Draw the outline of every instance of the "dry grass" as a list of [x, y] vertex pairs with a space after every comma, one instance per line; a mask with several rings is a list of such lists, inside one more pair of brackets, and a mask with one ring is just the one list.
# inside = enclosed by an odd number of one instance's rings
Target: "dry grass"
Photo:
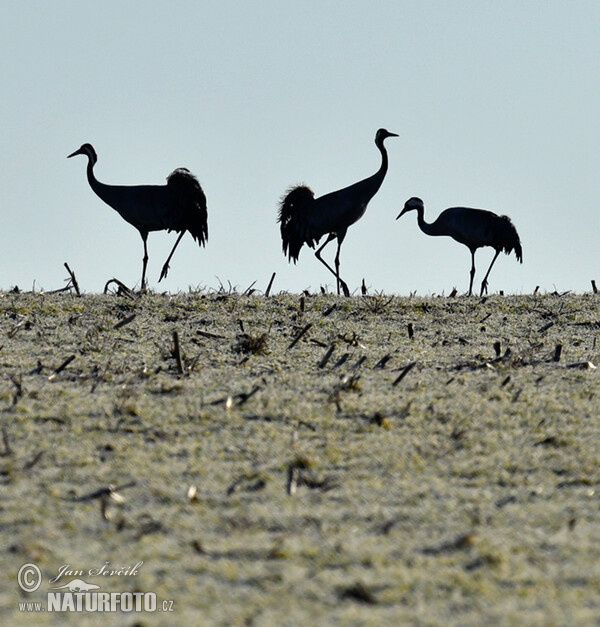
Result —
[[[121, 296], [4, 293], [0, 295], [0, 447], [2, 584], [0, 588], [0, 618], [5, 625], [33, 618], [19, 613], [16, 573], [24, 562], [37, 562], [48, 580], [65, 563], [76, 569], [144, 563], [138, 575], [101, 581], [103, 591], [155, 591], [160, 599], [174, 599], [176, 621], [203, 624], [297, 624], [333, 622], [361, 624], [592, 624], [600, 614], [600, 525], [598, 521], [600, 402], [598, 371], [584, 364], [600, 362], [598, 295], [535, 295], [486, 298], [414, 298], [212, 294]], [[174, 624], [159, 614], [105, 619]], [[46, 583], [27, 600], [45, 600]], [[37, 614], [35, 624], [50, 623], [54, 615]], [[61, 622], [82, 619], [74, 614], [57, 616]]]

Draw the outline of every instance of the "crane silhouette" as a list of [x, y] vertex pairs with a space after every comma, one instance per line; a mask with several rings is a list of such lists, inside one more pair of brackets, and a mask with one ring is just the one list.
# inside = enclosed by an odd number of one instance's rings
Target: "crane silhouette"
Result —
[[[347, 285], [341, 278], [339, 273], [340, 261], [340, 249], [348, 228], [363, 216], [370, 200], [380, 188], [388, 168], [388, 158], [384, 143], [385, 138], [398, 136], [384, 129], [378, 129], [375, 138], [375, 143], [381, 154], [382, 161], [379, 170], [370, 177], [337, 191], [332, 192], [315, 199], [313, 191], [305, 185], [296, 186], [287, 190], [279, 205], [279, 218], [283, 251], [295, 264], [304, 243], [313, 249], [323, 235], [328, 234], [327, 240], [314, 252], [316, 256], [336, 278], [337, 294], [342, 287], [345, 297], [350, 295]], [[335, 270], [321, 257], [321, 253], [327, 244], [337, 237], [337, 250], [335, 258]]]
[[67, 157], [82, 155], [88, 156], [87, 175], [89, 184], [98, 197], [118, 212], [122, 218], [137, 228], [143, 240], [144, 252], [141, 290], [146, 288], [146, 271], [148, 259], [147, 238], [150, 231], [166, 230], [179, 232], [179, 236], [162, 269], [159, 282], [168, 275], [170, 261], [185, 232], [189, 231], [198, 244], [204, 246], [208, 238], [207, 213], [206, 197], [196, 177], [187, 168], [178, 168], [168, 176], [166, 185], [121, 186], [104, 184], [96, 179], [93, 169], [97, 161], [97, 156], [92, 144], [86, 143]]
[[396, 219], [412, 210], [417, 211], [417, 218], [420, 229], [427, 235], [438, 236], [442, 235], [449, 236], [468, 247], [471, 252], [472, 262], [470, 274], [469, 296], [471, 295], [475, 271], [475, 252], [479, 247], [489, 246], [495, 249], [495, 254], [481, 285], [481, 295], [487, 291], [487, 280], [493, 265], [502, 250], [508, 255], [514, 250], [518, 261], [522, 263], [522, 249], [520, 239], [516, 229], [508, 216], [500, 216], [490, 211], [479, 209], [460, 207], [454, 207], [444, 210], [432, 224], [424, 221], [424, 202], [419, 198], [413, 197], [406, 201], [403, 209]]

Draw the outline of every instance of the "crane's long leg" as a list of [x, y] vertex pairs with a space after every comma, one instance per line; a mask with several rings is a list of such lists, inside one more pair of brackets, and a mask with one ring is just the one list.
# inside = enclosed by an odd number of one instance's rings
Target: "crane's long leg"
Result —
[[338, 275], [325, 260], [321, 257], [320, 252], [325, 248], [327, 244], [333, 240], [337, 236], [331, 232], [328, 237], [324, 244], [315, 251], [315, 255], [317, 259], [323, 263], [334, 276], [336, 276], [336, 280], [338, 279]]
[[141, 285], [141, 289], [143, 292], [146, 288], [146, 273], [148, 258], [147, 245], [147, 241], [148, 233], [140, 232], [143, 242], [144, 248], [143, 267]]
[[472, 289], [475, 273], [475, 250], [471, 250], [472, 260], [472, 264], [470, 272], [470, 282], [469, 291], [468, 295], [471, 296], [472, 294]]
[[160, 281], [167, 276], [169, 268], [169, 263], [177, 247], [185, 232], [185, 231], [180, 232], [179, 236], [172, 250], [163, 266], [159, 280]]
[[340, 278], [339, 273], [339, 249], [341, 245], [338, 238], [338, 248], [336, 256], [336, 265], [337, 271], [332, 268], [321, 256], [321, 252], [327, 244], [338, 236], [334, 233], [330, 233], [327, 239], [322, 246], [321, 246], [315, 251], [315, 255], [327, 268], [336, 278], [337, 286], [337, 293], [340, 294], [340, 286], [341, 284], [345, 296], [349, 296], [349, 291], [347, 286], [345, 282]]
[[336, 274], [338, 282], [338, 295], [340, 286], [342, 287], [345, 296], [348, 297], [350, 296], [349, 290], [347, 285], [341, 278], [339, 272], [340, 264], [339, 260], [342, 241], [338, 235], [338, 245], [335, 260]]
[[487, 280], [493, 265], [499, 255], [500, 251], [499, 248], [496, 252], [494, 257], [482, 282], [480, 296], [482, 296], [485, 290], [486, 295], [487, 293], [487, 289], [488, 285]]

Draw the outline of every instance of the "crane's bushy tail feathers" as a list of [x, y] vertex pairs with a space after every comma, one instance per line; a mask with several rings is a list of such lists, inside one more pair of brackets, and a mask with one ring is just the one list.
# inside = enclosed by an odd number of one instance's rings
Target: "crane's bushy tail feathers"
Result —
[[309, 222], [309, 209], [314, 202], [314, 193], [310, 188], [304, 185], [289, 188], [279, 203], [279, 217], [283, 252], [288, 255], [289, 260], [296, 262], [303, 244], [307, 243], [311, 248], [320, 238], [314, 236]]
[[504, 253], [509, 254], [514, 250], [518, 261], [522, 263], [522, 247], [518, 233], [514, 225], [508, 216], [503, 215], [499, 217], [497, 236], [497, 245]]
[[208, 238], [207, 209], [206, 197], [198, 180], [187, 168], [177, 168], [167, 178], [167, 185], [175, 194], [175, 202], [174, 213], [177, 217], [175, 224], [170, 230], [175, 230], [179, 231], [188, 230], [200, 246], [205, 244]]

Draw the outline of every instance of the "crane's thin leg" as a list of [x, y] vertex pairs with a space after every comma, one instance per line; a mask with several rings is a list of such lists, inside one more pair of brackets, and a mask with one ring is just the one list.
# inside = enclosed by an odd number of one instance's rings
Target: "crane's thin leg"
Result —
[[472, 260], [472, 264], [470, 272], [470, 283], [468, 296], [472, 296], [472, 289], [475, 273], [475, 250], [471, 250]]
[[169, 263], [177, 247], [185, 232], [185, 231], [180, 232], [179, 236], [163, 267], [160, 275], [159, 282], [167, 276], [169, 268]]
[[482, 296], [485, 290], [486, 295], [487, 293], [487, 289], [488, 285], [487, 280], [493, 265], [499, 255], [500, 251], [499, 248], [496, 252], [494, 257], [484, 278], [482, 282], [480, 296]]
[[340, 264], [339, 259], [342, 241], [338, 236], [338, 245], [335, 260], [335, 267], [336, 267], [338, 286], [337, 284], [338, 293], [339, 295], [339, 289], [341, 285], [345, 296], [348, 297], [350, 296], [349, 290], [347, 284], [342, 280], [340, 276], [339, 271]]
[[326, 240], [323, 245], [318, 248], [315, 252], [316, 258], [324, 264], [332, 274], [338, 278], [338, 274], [331, 267], [321, 256], [321, 251], [325, 248], [327, 244], [333, 240], [337, 236], [331, 232]]
[[146, 288], [146, 271], [148, 259], [147, 244], [147, 239], [148, 233], [141, 233], [143, 241], [144, 249], [143, 266], [141, 286], [141, 290], [144, 291]]
[[341, 280], [339, 276], [339, 248], [341, 245], [338, 238], [338, 250], [336, 256], [336, 264], [337, 272], [322, 258], [320, 253], [324, 249], [327, 244], [338, 236], [334, 233], [330, 233], [327, 239], [321, 247], [319, 247], [315, 253], [315, 255], [328, 269], [336, 278], [337, 286], [337, 293], [339, 294], [340, 284], [342, 287], [346, 296], [349, 296], [349, 291], [346, 283]]

